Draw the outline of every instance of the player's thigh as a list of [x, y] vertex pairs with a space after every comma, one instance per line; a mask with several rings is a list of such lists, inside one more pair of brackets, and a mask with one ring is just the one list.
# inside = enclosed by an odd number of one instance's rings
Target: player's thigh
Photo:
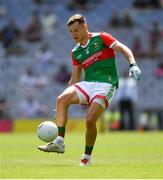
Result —
[[97, 102], [93, 102], [90, 106], [88, 111], [87, 114], [87, 119], [86, 117], [87, 121], [92, 121], [90, 122], [95, 123], [101, 115], [105, 110], [102, 105]]
[[62, 94], [58, 97], [58, 99], [62, 99], [62, 101], [64, 101], [69, 104], [78, 104], [79, 102], [79, 98], [75, 90], [75, 86], [73, 86], [75, 85], [71, 86], [65, 89]]

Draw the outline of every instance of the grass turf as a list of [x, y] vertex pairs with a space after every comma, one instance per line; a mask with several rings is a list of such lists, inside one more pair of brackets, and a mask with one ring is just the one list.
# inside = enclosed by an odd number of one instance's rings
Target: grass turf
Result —
[[22, 178], [30, 179], [28, 178], [38, 179], [36, 178], [47, 179], [49, 178], [54, 179], [56, 178], [75, 179], [85, 178], [90, 179], [119, 178], [123, 179], [127, 178], [132, 179], [130, 178], [150, 179], [163, 178], [163, 133], [159, 132], [148, 132], [144, 133], [136, 132], [113, 132], [111, 133], [99, 134], [97, 139], [92, 158], [92, 166], [86, 167], [79, 167], [78, 164], [84, 149], [84, 133], [77, 134], [75, 133], [71, 133], [67, 134], [65, 144], [66, 142], [66, 150], [65, 154], [46, 153], [38, 151], [36, 147], [43, 143], [37, 138], [35, 134], [0, 134], [0, 178], [5, 178], [12, 179], [17, 178], [24, 179]]

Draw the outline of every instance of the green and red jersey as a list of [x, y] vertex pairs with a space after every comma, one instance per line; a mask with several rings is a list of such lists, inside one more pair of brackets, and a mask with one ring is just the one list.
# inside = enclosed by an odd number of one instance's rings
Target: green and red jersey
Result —
[[93, 33], [89, 34], [89, 39], [86, 45], [82, 46], [78, 43], [74, 48], [72, 51], [72, 57], [73, 65], [76, 66], [81, 65], [85, 72], [85, 81], [92, 82], [102, 82], [109, 83], [117, 87], [118, 87], [118, 78], [116, 66], [115, 61], [115, 54], [113, 49], [111, 48], [117, 40], [109, 34], [105, 32], [101, 32], [99, 33]]

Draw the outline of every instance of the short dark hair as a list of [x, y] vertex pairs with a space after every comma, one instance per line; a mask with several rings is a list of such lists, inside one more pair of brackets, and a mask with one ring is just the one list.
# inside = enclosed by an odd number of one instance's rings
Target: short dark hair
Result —
[[86, 22], [85, 17], [83, 15], [79, 14], [74, 14], [76, 15], [71, 16], [67, 22], [68, 27], [69, 26], [76, 22], [79, 22], [79, 24], [85, 24]]

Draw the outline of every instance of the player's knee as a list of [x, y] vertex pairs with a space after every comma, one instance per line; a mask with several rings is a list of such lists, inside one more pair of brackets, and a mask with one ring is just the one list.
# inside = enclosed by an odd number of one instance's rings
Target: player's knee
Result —
[[68, 106], [69, 104], [69, 99], [70, 99], [69, 95], [65, 94], [63, 95], [61, 95], [57, 97], [57, 105]]

